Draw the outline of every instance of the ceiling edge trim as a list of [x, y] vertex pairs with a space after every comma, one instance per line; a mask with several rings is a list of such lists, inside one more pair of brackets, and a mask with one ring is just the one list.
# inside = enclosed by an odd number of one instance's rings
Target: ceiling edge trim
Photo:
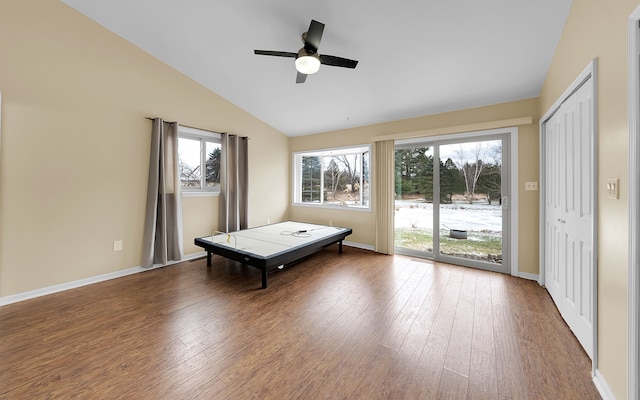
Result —
[[444, 135], [448, 134], [469, 132], [502, 128], [524, 125], [531, 125], [534, 119], [530, 116], [525, 117], [521, 117], [503, 120], [483, 122], [445, 127], [423, 130], [376, 136], [372, 138], [372, 142], [376, 142], [388, 140], [392, 140], [409, 139], [430, 136]]

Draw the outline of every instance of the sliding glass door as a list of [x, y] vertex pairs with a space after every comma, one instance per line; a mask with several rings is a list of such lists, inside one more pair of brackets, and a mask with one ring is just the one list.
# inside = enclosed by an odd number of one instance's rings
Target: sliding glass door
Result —
[[394, 236], [396, 252], [434, 259], [440, 261], [503, 272], [509, 272], [508, 266], [504, 263], [508, 233], [508, 158], [507, 134], [476, 137], [456, 140], [412, 141], [396, 143], [396, 163]]
[[433, 226], [433, 147], [419, 144], [415, 146], [411, 145], [405, 148], [396, 146], [395, 163], [395, 195], [394, 232], [395, 247], [405, 249], [410, 252], [432, 256], [434, 247]]

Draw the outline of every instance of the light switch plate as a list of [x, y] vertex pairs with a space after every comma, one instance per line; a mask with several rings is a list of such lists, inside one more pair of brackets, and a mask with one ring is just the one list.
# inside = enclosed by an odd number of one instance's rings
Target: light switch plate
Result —
[[612, 199], [618, 199], [619, 197], [619, 179], [615, 178], [616, 179], [607, 179], [606, 187], [607, 191], [607, 198]]
[[528, 191], [537, 191], [538, 189], [538, 182], [525, 182], [525, 190]]

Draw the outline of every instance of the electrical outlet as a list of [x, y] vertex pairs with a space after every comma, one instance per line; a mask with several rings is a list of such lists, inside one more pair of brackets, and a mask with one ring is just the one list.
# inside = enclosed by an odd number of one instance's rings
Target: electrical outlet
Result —
[[270, 218], [266, 218], [266, 223], [267, 225], [270, 224]]
[[329, 226], [333, 226], [333, 222], [331, 219], [329, 222]]
[[113, 242], [113, 251], [121, 251], [123, 248], [123, 244], [122, 240], [118, 240]]
[[538, 189], [538, 182], [525, 182], [525, 190], [528, 191], [537, 191]]

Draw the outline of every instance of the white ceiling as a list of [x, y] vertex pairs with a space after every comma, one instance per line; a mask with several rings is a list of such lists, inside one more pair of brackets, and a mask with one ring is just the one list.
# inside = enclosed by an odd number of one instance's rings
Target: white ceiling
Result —
[[[67, 4], [270, 125], [289, 136], [298, 136], [534, 97], [539, 94], [573, 0], [296, 0], [92, 0], [61, 0]], [[326, 24], [318, 53], [359, 60], [356, 70], [323, 65], [317, 74], [308, 76], [305, 84], [295, 84], [294, 59], [253, 55], [254, 49], [296, 52], [302, 45], [300, 35], [307, 29], [312, 18]]]

